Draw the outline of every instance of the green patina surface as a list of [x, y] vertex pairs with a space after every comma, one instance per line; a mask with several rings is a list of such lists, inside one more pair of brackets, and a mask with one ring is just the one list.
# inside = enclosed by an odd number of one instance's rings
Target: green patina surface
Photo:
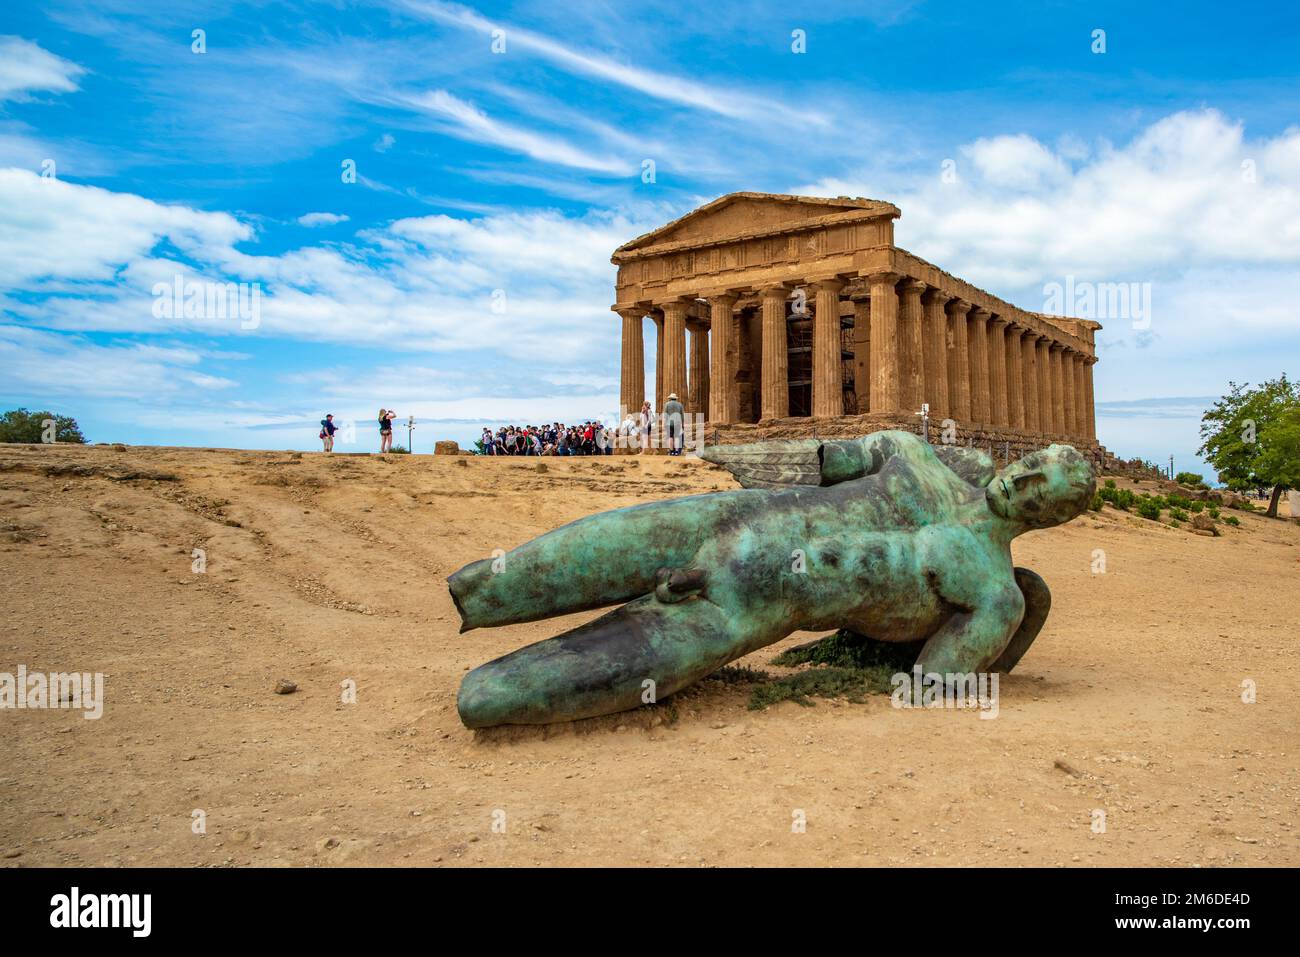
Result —
[[1068, 521], [1086, 508], [1096, 485], [1088, 461], [1070, 446], [1051, 446], [995, 472], [986, 455], [971, 450], [935, 448], [907, 432], [881, 432], [857, 440], [780, 442], [705, 450], [704, 457], [729, 467], [747, 488], [624, 508], [588, 517], [554, 530], [499, 557], [470, 564], [449, 577], [449, 587], [463, 620], [462, 631], [534, 620], [613, 605], [622, 606], [586, 625], [487, 663], [465, 677], [457, 703], [462, 719], [470, 727], [554, 722], [626, 710], [669, 695], [730, 661], [801, 630], [847, 629], [880, 641], [918, 643], [922, 668], [940, 673], [982, 671], [1017, 660], [1042, 625], [1048, 593], [1040, 578], [1011, 565], [1010, 543], [1015, 534]]

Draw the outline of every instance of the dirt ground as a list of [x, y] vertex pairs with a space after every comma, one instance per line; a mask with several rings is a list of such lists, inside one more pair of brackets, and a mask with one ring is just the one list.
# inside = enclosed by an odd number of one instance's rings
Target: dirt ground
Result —
[[[734, 486], [729, 475], [697, 461], [631, 457], [537, 460], [138, 448], [0, 446], [0, 670], [105, 672], [103, 718], [65, 709], [0, 711], [0, 864], [29, 865], [1167, 865], [1300, 865], [1300, 644], [1300, 526], [1240, 512], [1242, 526], [1211, 539], [1107, 509], [1016, 541], [1015, 559], [1046, 577], [1055, 599], [1046, 628], [1014, 674], [1002, 679], [999, 717], [981, 721], [975, 711], [891, 709], [888, 697], [747, 710], [748, 687], [714, 678], [638, 713], [546, 729], [464, 730], [454, 709], [458, 682], [470, 667], [573, 626], [590, 615], [462, 635], [443, 580], [458, 567], [596, 510]], [[760, 669], [801, 634], [741, 661]], [[297, 683], [296, 694], [272, 693], [280, 678]], [[205, 550], [206, 571], [194, 572], [194, 548]], [[355, 681], [356, 703], [343, 702], [346, 681]], [[1257, 687], [1254, 703], [1242, 701], [1245, 681]]]

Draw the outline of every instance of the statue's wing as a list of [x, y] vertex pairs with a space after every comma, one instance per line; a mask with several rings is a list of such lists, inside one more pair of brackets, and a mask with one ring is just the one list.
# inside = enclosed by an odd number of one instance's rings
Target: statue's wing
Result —
[[978, 488], [985, 488], [996, 474], [996, 468], [990, 456], [983, 451], [974, 448], [940, 444], [932, 447], [936, 456], [956, 474], [966, 482]]
[[700, 457], [729, 471], [744, 488], [776, 488], [803, 485], [821, 485], [821, 441], [814, 439], [792, 439], [767, 441], [742, 445], [709, 445], [701, 451]]
[[882, 431], [856, 439], [799, 439], [777, 440], [741, 445], [716, 445], [707, 447], [699, 454], [706, 460], [723, 466], [745, 487], [775, 488], [799, 485], [829, 486], [877, 473], [891, 457], [911, 454], [910, 449], [925, 444], [908, 432]]

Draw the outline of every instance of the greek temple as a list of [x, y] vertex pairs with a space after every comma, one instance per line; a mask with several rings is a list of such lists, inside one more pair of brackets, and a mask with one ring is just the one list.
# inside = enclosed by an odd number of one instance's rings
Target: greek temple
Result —
[[1056, 441], [1096, 449], [1093, 383], [1097, 322], [1028, 311], [998, 298], [895, 245], [894, 222], [902, 213], [892, 203], [862, 198], [831, 198], [740, 192], [728, 194], [619, 247], [611, 258], [617, 269], [615, 312], [622, 318], [621, 403], [625, 412], [640, 410], [646, 395], [644, 318], [651, 318], [655, 331], [654, 409], [661, 410], [670, 392], [678, 395], [689, 413], [701, 415], [717, 441], [749, 441], [758, 436], [858, 434], [885, 428], [920, 429], [923, 405], [933, 428], [950, 419], [961, 442], [1005, 444], [1018, 453]]

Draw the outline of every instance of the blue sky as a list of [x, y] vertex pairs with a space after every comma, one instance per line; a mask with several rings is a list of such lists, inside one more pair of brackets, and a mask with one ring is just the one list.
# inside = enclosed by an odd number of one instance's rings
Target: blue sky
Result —
[[[321, 413], [358, 421], [357, 449], [369, 447], [380, 404], [421, 420], [416, 447], [478, 433], [478, 421], [574, 420], [616, 411], [618, 347], [610, 252], [623, 241], [735, 189], [868, 196], [899, 205], [898, 244], [1023, 307], [1043, 310], [1047, 283], [1138, 283], [1150, 293], [1150, 317], [1104, 316], [1096, 370], [1100, 439], [1117, 453], [1192, 464], [1200, 410], [1229, 383], [1296, 374], [1300, 247], [1300, 129], [1297, 125], [1300, 14], [1229, 18], [1213, 5], [1059, 4], [822, 3], [818, 4], [530, 3], [460, 5], [417, 0], [335, 3], [48, 2], [0, 9], [0, 402], [74, 414], [92, 441], [312, 449]], [[257, 284], [261, 297], [256, 328], [232, 318], [157, 315], [155, 287], [178, 275], [197, 282]], [[642, 182], [643, 160], [655, 160], [655, 182]], [[807, 52], [793, 52], [793, 31], [803, 31]]]

